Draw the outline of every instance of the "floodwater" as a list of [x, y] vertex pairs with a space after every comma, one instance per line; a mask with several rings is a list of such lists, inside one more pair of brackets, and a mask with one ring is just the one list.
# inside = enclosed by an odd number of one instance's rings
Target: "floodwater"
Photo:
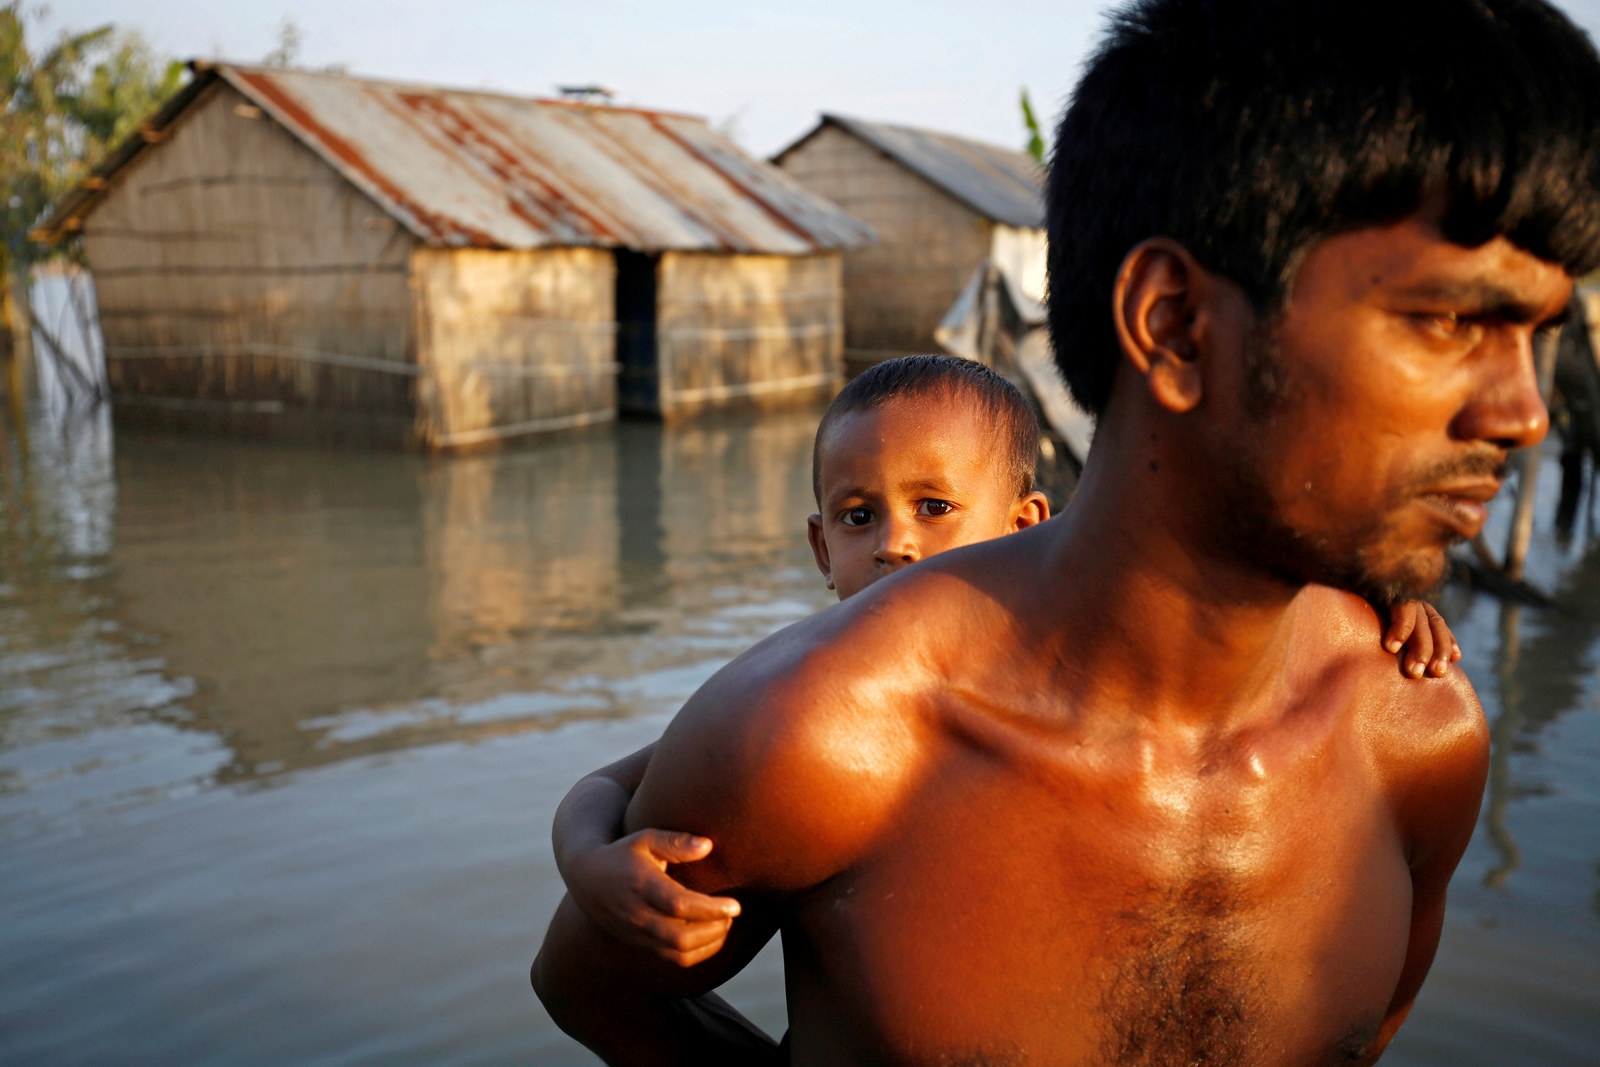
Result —
[[[526, 970], [560, 891], [546, 836], [553, 805], [577, 776], [656, 737], [677, 705], [715, 668], [758, 638], [829, 603], [804, 544], [814, 412], [671, 427], [628, 423], [491, 456], [445, 459], [112, 434], [103, 416], [0, 430], [0, 1062], [22, 1064], [585, 1064], [593, 1061], [554, 1029], [528, 991]], [[1600, 549], [1553, 535], [1554, 481], [1546, 485], [1531, 573], [1566, 606], [1513, 618], [1487, 597], [1452, 588], [1444, 599], [1494, 728], [1494, 770], [1484, 816], [1457, 878], [1439, 962], [1387, 1063], [1419, 1065], [1595, 1064], [1600, 1051]], [[779, 961], [769, 951], [740, 979], [731, 999], [773, 1030], [784, 1025]]]

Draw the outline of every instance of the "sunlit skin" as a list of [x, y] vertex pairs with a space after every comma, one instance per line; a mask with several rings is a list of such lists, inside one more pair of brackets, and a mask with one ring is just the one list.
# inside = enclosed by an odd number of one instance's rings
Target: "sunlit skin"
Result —
[[[1049, 517], [1047, 500], [1037, 492], [1019, 494], [1015, 473], [996, 460], [1006, 449], [971, 396], [958, 392], [887, 401], [877, 408], [847, 413], [825, 427], [817, 451], [819, 504], [827, 510], [807, 518], [816, 563], [827, 585], [843, 600], [907, 565], [944, 551], [1018, 531]], [[627, 806], [645, 774], [654, 743], [585, 777], [574, 786], [557, 810], [552, 837], [558, 867], [575, 902], [590, 919], [622, 943], [644, 948], [679, 966], [693, 966], [719, 952], [740, 909], [737, 899], [692, 892], [666, 874], [671, 867], [704, 859], [715, 847], [711, 839], [652, 827], [620, 834]], [[1443, 676], [1461, 653], [1441, 615], [1425, 602], [1412, 601], [1393, 609], [1383, 643], [1412, 677]]]
[[765, 641], [715, 676], [668, 728], [626, 817], [627, 830], [662, 826], [715, 840], [710, 856], [672, 870], [695, 890], [733, 895], [743, 908], [721, 952], [688, 969], [612, 941], [564, 902], [535, 967], [535, 983], [556, 1021], [614, 1062], [782, 1062], [777, 1051], [706, 993], [727, 978], [782, 926], [794, 1064], [1191, 1062], [1290, 1065], [1374, 1062], [1410, 1008], [1436, 948], [1447, 884], [1473, 829], [1486, 770], [1488, 733], [1464, 676], [1418, 685], [1380, 647], [1379, 617], [1361, 598], [1308, 584], [1340, 575], [1414, 594], [1441, 572], [1448, 541], [1474, 532], [1506, 451], [1538, 442], [1547, 424], [1531, 366], [1535, 332], [1558, 321], [1571, 286], [1566, 274], [1499, 239], [1471, 250], [1450, 244], [1424, 215], [1327, 239], [1307, 251], [1273, 338], [1284, 391], [1264, 414], [1248, 405], [1246, 356], [1261, 327], [1243, 295], [1169, 240], [1144, 241], [1121, 264], [1113, 309], [1123, 360], [1074, 504], [1056, 521], [935, 557]]

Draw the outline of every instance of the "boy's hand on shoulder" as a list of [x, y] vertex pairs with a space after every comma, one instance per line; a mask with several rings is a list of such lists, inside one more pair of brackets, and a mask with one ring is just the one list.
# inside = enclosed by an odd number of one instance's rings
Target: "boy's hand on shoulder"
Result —
[[667, 866], [701, 860], [713, 850], [711, 840], [690, 834], [645, 828], [602, 847], [591, 849], [574, 859], [568, 885], [575, 903], [602, 929], [622, 943], [650, 951], [668, 962], [687, 968], [715, 955], [723, 947], [734, 917], [740, 913], [740, 902], [730, 897], [711, 896], [688, 889], [666, 874]]
[[1433, 677], [1442, 677], [1447, 673], [1448, 664], [1461, 659], [1461, 651], [1442, 615], [1427, 601], [1411, 600], [1389, 608], [1390, 622], [1383, 639], [1384, 649], [1398, 655], [1401, 669], [1408, 677], [1421, 678], [1426, 674]]

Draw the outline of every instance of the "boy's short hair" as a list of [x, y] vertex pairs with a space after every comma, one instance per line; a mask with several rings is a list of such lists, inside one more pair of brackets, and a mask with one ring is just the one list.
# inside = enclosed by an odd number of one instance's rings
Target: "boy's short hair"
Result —
[[1343, 232], [1396, 222], [1439, 198], [1444, 236], [1469, 248], [1499, 236], [1577, 276], [1600, 264], [1600, 197], [1595, 186], [1600, 139], [1600, 64], [1588, 37], [1542, 0], [1135, 0], [1114, 14], [1060, 124], [1048, 182], [1049, 314], [1057, 362], [1078, 403], [1099, 415], [1109, 397], [1119, 349], [1110, 313], [1115, 276], [1125, 255], [1142, 240], [1163, 235], [1182, 243], [1204, 267], [1240, 285], [1260, 315], [1273, 316], [1284, 307], [1298, 262], [1314, 242]]
[[979, 362], [947, 355], [914, 355], [889, 359], [873, 365], [845, 385], [824, 414], [816, 432], [813, 451], [813, 486], [817, 504], [821, 506], [821, 445], [826, 434], [835, 420], [849, 412], [874, 409], [894, 399], [961, 394], [990, 419], [1004, 449], [995, 457], [1016, 486], [1018, 498], [1032, 491], [1036, 474], [1040, 435], [1038, 420], [1029, 402], [1009, 380]]

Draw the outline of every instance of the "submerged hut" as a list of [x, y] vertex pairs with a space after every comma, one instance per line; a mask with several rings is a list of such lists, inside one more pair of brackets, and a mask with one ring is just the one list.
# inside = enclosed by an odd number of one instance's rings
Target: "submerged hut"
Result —
[[195, 62], [193, 80], [55, 207], [36, 236], [47, 241], [80, 234], [96, 282], [110, 386], [119, 417], [244, 431], [295, 432], [450, 449], [610, 419], [619, 407], [670, 417], [729, 402], [811, 400], [835, 389], [841, 366], [841, 250], [872, 238], [868, 228], [693, 117], [291, 71]]
[[1045, 262], [1044, 210], [1041, 167], [1027, 154], [948, 134], [825, 114], [818, 125], [775, 156], [773, 161], [796, 181], [871, 226], [879, 241], [844, 252], [845, 358], [852, 371], [893, 356], [938, 350], [933, 333], [980, 263], [989, 260], [1019, 282], [1036, 301], [1043, 298]]

